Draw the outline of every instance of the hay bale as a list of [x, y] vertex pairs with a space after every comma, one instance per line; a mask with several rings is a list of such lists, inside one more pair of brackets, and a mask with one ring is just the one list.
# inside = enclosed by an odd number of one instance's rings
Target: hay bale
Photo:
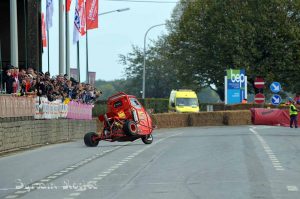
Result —
[[185, 127], [189, 126], [188, 117], [189, 119], [189, 114], [183, 113], [162, 113], [160, 114], [153, 114], [153, 123], [159, 128], [172, 128]]
[[239, 111], [225, 111], [224, 114], [224, 122], [223, 120], [224, 125], [248, 125], [252, 123], [251, 120], [251, 112], [248, 110], [241, 110]]
[[215, 112], [205, 112], [193, 113], [189, 114], [189, 125], [192, 126], [218, 126], [223, 125], [223, 111], [217, 111]]

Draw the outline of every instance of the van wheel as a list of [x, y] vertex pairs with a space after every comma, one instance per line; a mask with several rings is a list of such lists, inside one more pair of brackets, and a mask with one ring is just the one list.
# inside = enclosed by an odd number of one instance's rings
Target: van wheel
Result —
[[141, 138], [144, 144], [151, 144], [153, 142], [153, 138], [152, 134], [148, 134], [150, 135], [146, 135]]
[[127, 120], [124, 125], [124, 131], [126, 134], [127, 135], [132, 136], [137, 135], [138, 129], [137, 124], [133, 121], [131, 121]]
[[86, 133], [84, 137], [84, 142], [86, 146], [91, 147], [96, 147], [98, 145], [99, 141], [99, 139], [97, 139], [98, 135], [94, 132], [88, 132], [90, 133]]

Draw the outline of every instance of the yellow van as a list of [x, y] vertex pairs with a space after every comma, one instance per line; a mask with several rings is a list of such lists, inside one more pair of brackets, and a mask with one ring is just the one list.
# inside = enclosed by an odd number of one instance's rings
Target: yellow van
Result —
[[195, 92], [191, 90], [185, 90], [181, 89], [179, 90], [172, 90], [170, 94], [169, 103], [169, 111], [172, 112], [179, 112], [183, 113], [190, 112], [199, 112], [199, 105], [197, 96]]

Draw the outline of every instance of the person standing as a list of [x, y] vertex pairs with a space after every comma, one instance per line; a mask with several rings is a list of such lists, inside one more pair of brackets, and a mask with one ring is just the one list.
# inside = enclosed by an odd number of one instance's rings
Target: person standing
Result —
[[14, 93], [15, 81], [14, 77], [13, 77], [11, 72], [11, 68], [8, 68], [6, 72], [5, 84], [6, 86], [6, 94], [10, 94]]
[[290, 103], [291, 101], [289, 109], [290, 117], [290, 128], [293, 128], [293, 122], [296, 129], [297, 127], [298, 129], [298, 111], [300, 111], [296, 108], [295, 104], [297, 103], [292, 99], [290, 99]]

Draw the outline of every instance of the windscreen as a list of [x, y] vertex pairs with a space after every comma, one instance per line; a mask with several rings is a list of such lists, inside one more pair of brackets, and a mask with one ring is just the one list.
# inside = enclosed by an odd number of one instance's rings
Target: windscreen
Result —
[[138, 109], [142, 108], [141, 107], [140, 103], [136, 100], [138, 99], [133, 98], [130, 98], [131, 105]]
[[197, 98], [176, 98], [176, 106], [198, 106], [198, 102]]

